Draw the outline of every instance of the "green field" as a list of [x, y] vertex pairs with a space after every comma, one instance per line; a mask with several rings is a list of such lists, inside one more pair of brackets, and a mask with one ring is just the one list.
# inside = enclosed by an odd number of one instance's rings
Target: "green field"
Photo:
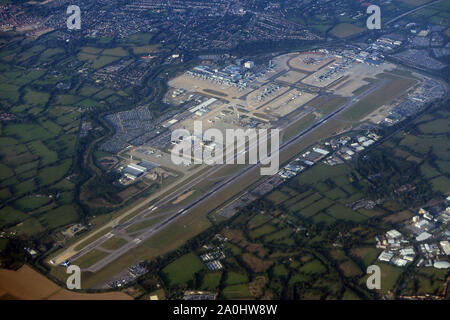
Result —
[[225, 299], [237, 299], [250, 298], [251, 296], [250, 291], [249, 293], [248, 285], [242, 284], [237, 284], [239, 285], [234, 285], [225, 287], [223, 291], [223, 295]]
[[170, 264], [162, 270], [162, 272], [168, 280], [168, 286], [177, 286], [186, 284], [192, 278], [195, 273], [205, 269], [204, 265], [202, 264], [200, 260], [196, 255], [192, 254], [188, 254], [179, 258]]
[[225, 283], [229, 286], [237, 284], [244, 283], [248, 282], [248, 278], [246, 274], [239, 273], [233, 272], [228, 272], [226, 275], [226, 279]]
[[204, 290], [215, 291], [219, 285], [221, 280], [222, 274], [221, 272], [210, 272], [212, 273], [208, 273], [203, 277], [202, 282], [201, 289]]
[[351, 36], [356, 35], [366, 30], [362, 28], [348, 23], [342, 23], [335, 26], [332, 30], [328, 31], [333, 35], [339, 38], [346, 38]]
[[121, 247], [127, 243], [126, 239], [118, 238], [113, 237], [104, 242], [102, 245], [103, 248], [109, 250], [115, 250]]
[[51, 230], [59, 227], [64, 226], [77, 221], [79, 217], [75, 209], [72, 205], [65, 205], [45, 213], [39, 217], [39, 221], [40, 221], [42, 225]]

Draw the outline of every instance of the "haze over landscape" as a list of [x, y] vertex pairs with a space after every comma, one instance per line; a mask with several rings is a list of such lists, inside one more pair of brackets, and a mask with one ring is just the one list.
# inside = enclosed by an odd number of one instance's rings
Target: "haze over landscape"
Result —
[[[213, 300], [448, 300], [450, 240], [450, 151], [448, 86], [450, 78], [450, 0], [334, 0], [222, 0], [16, 1], [0, 0], [0, 299]], [[70, 267], [80, 270], [79, 288], [69, 286]], [[380, 10], [379, 28], [369, 21], [377, 15], [374, 6]]]

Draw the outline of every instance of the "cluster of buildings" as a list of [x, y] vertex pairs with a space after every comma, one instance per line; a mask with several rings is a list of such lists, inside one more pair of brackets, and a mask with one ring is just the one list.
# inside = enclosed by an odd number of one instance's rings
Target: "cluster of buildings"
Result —
[[372, 44], [372, 48], [376, 49], [380, 48], [384, 51], [390, 51], [394, 49], [399, 46], [401, 46], [403, 42], [396, 37], [382, 36], [376, 40], [376, 44]]
[[5, 112], [1, 112], [3, 113], [0, 113], [0, 121], [12, 121], [17, 119], [17, 117], [13, 114]]
[[410, 243], [400, 232], [395, 229], [393, 229], [383, 234], [375, 237], [376, 243], [376, 247], [384, 249], [378, 257], [378, 260], [384, 262], [392, 264], [400, 267], [404, 267], [409, 263], [413, 262], [416, 254], [414, 248]]
[[408, 49], [392, 56], [408, 64], [412, 65], [416, 67], [420, 67], [433, 70], [440, 70], [446, 67], [447, 65], [435, 59], [429, 55], [428, 51], [424, 49], [420, 50], [416, 49]]
[[213, 98], [211, 98], [206, 101], [201, 103], [198, 105], [194, 107], [189, 109], [189, 112], [193, 113], [199, 116], [201, 116], [211, 111], [210, 110], [208, 107], [217, 101], [219, 99]]
[[370, 132], [364, 135], [358, 135], [354, 137], [346, 136], [341, 137], [330, 141], [325, 144], [329, 145], [334, 151], [333, 155], [330, 156], [323, 162], [329, 165], [337, 165], [350, 160], [357, 154], [373, 144], [381, 138], [380, 136], [372, 132]]
[[64, 236], [71, 237], [72, 237], [84, 230], [86, 230], [86, 226], [80, 223], [78, 223], [69, 227], [63, 231], [61, 232]]
[[218, 294], [205, 291], [186, 291], [183, 296], [183, 300], [214, 300], [216, 299]]
[[139, 277], [147, 273], [147, 269], [141, 264], [139, 263], [129, 267], [119, 274], [115, 279], [108, 282], [107, 286], [111, 288], [120, 288], [133, 281]]
[[226, 256], [222, 249], [218, 247], [215, 247], [214, 249], [210, 251], [199, 256], [202, 261], [210, 271], [215, 271], [223, 269], [223, 266], [220, 260], [224, 259]]
[[329, 78], [341, 75], [353, 64], [355, 60], [351, 58], [347, 57], [343, 57], [340, 55], [336, 55], [336, 57], [341, 58], [343, 59], [341, 61], [332, 63], [331, 65], [327, 66], [327, 71], [323, 73], [319, 72], [314, 74], [314, 77], [317, 81], [322, 82], [328, 80]]
[[87, 136], [90, 130], [92, 130], [92, 123], [89, 121], [82, 121], [81, 126], [79, 133], [79, 137], [82, 138]]
[[200, 78], [200, 79], [213, 81], [220, 84], [225, 84], [230, 86], [234, 86], [242, 90], [248, 87], [248, 85], [258, 77], [266, 73], [271, 68], [271, 65], [265, 69], [257, 71], [253, 61], [245, 61], [241, 59], [236, 59], [235, 64], [231, 64], [221, 68], [203, 64], [195, 67], [187, 72], [187, 74], [195, 78]]
[[[449, 258], [450, 252], [450, 231], [447, 229], [450, 222], [450, 206], [441, 211], [440, 206], [435, 206], [426, 210], [422, 208], [418, 211], [418, 214], [414, 216], [404, 224], [404, 235], [395, 229], [389, 231], [384, 234], [374, 237], [377, 243], [375, 247], [383, 249], [377, 260], [403, 267], [414, 262], [417, 267], [434, 267], [438, 269], [446, 269], [450, 268]], [[450, 197], [446, 199], [446, 202], [450, 201]]]
[[299, 164], [295, 162], [291, 162], [280, 170], [279, 169], [278, 174], [281, 178], [285, 179], [289, 179], [295, 176], [303, 170], [305, 169], [305, 167], [300, 165]]
[[159, 165], [155, 163], [145, 160], [144, 160], [136, 164], [130, 163], [125, 167], [120, 168], [121, 171], [124, 177], [128, 179], [133, 181], [137, 179], [139, 177], [146, 174], [146, 173], [155, 168], [159, 167]]
[[380, 121], [380, 124], [384, 126], [390, 126], [402, 121], [406, 118], [420, 111], [424, 107], [425, 103], [428, 103], [443, 96], [445, 92], [445, 89], [441, 83], [433, 79], [429, 78], [425, 78], [421, 86], [417, 87], [413, 92], [409, 93], [407, 97], [394, 104], [389, 111], [389, 115]]

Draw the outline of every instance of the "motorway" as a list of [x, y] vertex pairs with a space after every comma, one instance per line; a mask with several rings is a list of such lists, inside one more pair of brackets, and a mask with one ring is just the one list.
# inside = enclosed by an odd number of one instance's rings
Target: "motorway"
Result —
[[[245, 179], [246, 174], [259, 168], [262, 164], [258, 163], [259, 164], [249, 165], [244, 168], [219, 184], [206, 193], [183, 208], [172, 214], [160, 223], [150, 227], [133, 240], [127, 243], [104, 258], [83, 271], [97, 272], [130, 250], [136, 247], [141, 243], [160, 231], [165, 227], [174, 222], [181, 217], [187, 214], [194, 208], [234, 182], [239, 179]], [[345, 111], [361, 100], [368, 96], [379, 89], [389, 81], [385, 79], [378, 82], [368, 90], [359, 95], [346, 103], [339, 108], [284, 143], [280, 148], [280, 153], [320, 127], [328, 121]], [[113, 235], [119, 232], [150, 212], [152, 209], [147, 209], [124, 224], [116, 226], [112, 232], [93, 242], [71, 257], [72, 261], [99, 246]], [[179, 194], [184, 192], [213, 172], [208, 171], [192, 181], [181, 190], [177, 190], [174, 194]], [[173, 193], [157, 202], [154, 206], [159, 207], [164, 205], [174, 198]], [[220, 165], [214, 168], [213, 173], [223, 167]]]
[[398, 16], [392, 19], [385, 23], [387, 25], [391, 24], [391, 23], [396, 21], [406, 16], [419, 10], [434, 4], [441, 2], [443, 0], [436, 0], [438, 1], [433, 1], [422, 5], [409, 11]]

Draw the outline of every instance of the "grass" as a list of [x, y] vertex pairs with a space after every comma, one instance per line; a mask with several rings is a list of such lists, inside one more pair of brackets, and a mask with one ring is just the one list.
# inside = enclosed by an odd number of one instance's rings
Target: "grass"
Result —
[[93, 98], [99, 100], [105, 99], [107, 97], [115, 93], [113, 90], [109, 89], [104, 89], [96, 94]]
[[300, 210], [299, 212], [302, 216], [309, 217], [315, 214], [332, 205], [333, 201], [326, 199], [320, 199], [320, 200]]
[[64, 94], [62, 95], [57, 95], [56, 102], [57, 104], [62, 105], [71, 105], [79, 101], [81, 98], [77, 96], [73, 95]]
[[336, 204], [326, 210], [329, 215], [337, 219], [359, 222], [361, 222], [367, 220], [368, 218], [356, 212], [351, 209], [344, 206], [340, 204]]
[[439, 119], [437, 120], [428, 122], [419, 126], [419, 130], [426, 134], [436, 135], [437, 134], [444, 134], [450, 131], [450, 127], [448, 119]]
[[291, 235], [293, 231], [292, 230], [291, 228], [285, 228], [281, 230], [271, 234], [264, 237], [264, 240], [265, 242], [270, 241], [268, 242], [273, 241], [285, 238]]
[[283, 136], [283, 141], [286, 141], [293, 137], [297, 134], [304, 130], [314, 123], [315, 117], [316, 116], [312, 114], [308, 114], [289, 126], [289, 127], [285, 129]]
[[[402, 274], [404, 269], [387, 264], [383, 263], [378, 263], [376, 264], [380, 267], [381, 273], [381, 290], [380, 288], [381, 293], [385, 294], [390, 290], [394, 289], [395, 286], [398, 278]], [[362, 285], [365, 285], [368, 275], [367, 275], [363, 277], [361, 281]]]
[[102, 244], [102, 247], [105, 249], [111, 250], [115, 250], [121, 247], [127, 243], [127, 241], [126, 240], [121, 238], [116, 238], [114, 237], [109, 239]]
[[142, 46], [147, 45], [149, 44], [154, 35], [155, 34], [150, 33], [146, 33], [140, 32], [132, 35], [127, 38], [127, 42]]
[[1, 83], [0, 86], [0, 96], [3, 101], [3, 99], [7, 100], [12, 103], [16, 103], [19, 101], [20, 95], [19, 91], [20, 87], [18, 86], [13, 85], [5, 83]]
[[83, 95], [84, 96], [89, 97], [101, 90], [101, 88], [87, 85], [85, 85], [79, 90], [79, 94]]
[[108, 55], [112, 56], [123, 57], [128, 56], [128, 52], [123, 48], [121, 47], [118, 47], [110, 49], [105, 49], [102, 53], [102, 55]]
[[420, 166], [420, 170], [423, 176], [428, 179], [431, 178], [433, 178], [440, 175], [440, 172], [427, 163], [425, 163]]
[[45, 229], [36, 218], [30, 218], [16, 225], [8, 230], [9, 231], [16, 231], [18, 236], [25, 236], [30, 237], [45, 232]]
[[7, 206], [0, 209], [0, 228], [2, 228], [7, 225], [10, 224], [17, 223], [24, 220], [28, 218], [28, 215], [27, 215], [22, 212], [11, 207]]
[[290, 286], [294, 285], [295, 283], [304, 282], [305, 282], [309, 280], [309, 277], [306, 276], [302, 274], [295, 274], [290, 277], [288, 284]]
[[361, 270], [355, 263], [350, 260], [347, 260], [339, 265], [340, 270], [341, 269], [345, 276], [350, 277], [354, 277], [360, 275], [361, 275], [362, 271]]
[[99, 54], [102, 50], [101, 48], [89, 47], [84, 47], [82, 48], [82, 52], [83, 52], [91, 54]]
[[40, 55], [40, 60], [43, 61], [47, 61], [49, 60], [56, 55], [60, 54], [64, 52], [64, 50], [60, 48], [50, 48], [46, 50]]
[[291, 211], [295, 212], [300, 210], [304, 208], [321, 199], [321, 195], [317, 193], [314, 194], [302, 200], [291, 207], [290, 208]]
[[271, 232], [277, 231], [277, 228], [269, 224], [264, 224], [264, 225], [260, 227], [249, 232], [250, 237], [254, 239], [262, 236], [266, 234], [273, 233]]
[[143, 46], [134, 46], [133, 48], [133, 52], [135, 55], [148, 54], [157, 51], [157, 50], [159, 47], [159, 45], [147, 45]]
[[239, 285], [228, 286], [224, 288], [223, 292], [222, 292], [225, 299], [239, 299], [252, 297], [249, 291], [248, 285], [244, 284], [237, 284]]
[[148, 228], [162, 221], [165, 217], [163, 216], [159, 217], [156, 217], [152, 219], [147, 220], [142, 222], [136, 223], [132, 225], [126, 229], [127, 233], [132, 233], [143, 229]]
[[49, 93], [44, 92], [40, 92], [32, 90], [27, 90], [26, 95], [25, 93], [24, 98], [27, 104], [32, 105], [38, 105], [42, 106], [46, 105], [50, 97]]
[[112, 56], [99, 56], [94, 60], [92, 64], [92, 68], [97, 69], [99, 69], [111, 63], [120, 59], [120, 57]]
[[287, 277], [289, 273], [287, 269], [284, 265], [277, 265], [273, 268], [273, 272], [274, 276], [279, 277]]
[[423, 154], [427, 154], [431, 148], [436, 155], [437, 155], [440, 160], [450, 160], [450, 153], [445, 148], [440, 147], [449, 143], [446, 137], [435, 136], [431, 137], [426, 137], [416, 136], [408, 134], [409, 135], [402, 135], [402, 141], [400, 142], [400, 146], [405, 147], [417, 153]]
[[245, 274], [231, 271], [227, 273], [226, 278], [225, 284], [229, 286], [232, 285], [244, 283], [248, 282], [248, 276]]
[[359, 296], [353, 291], [349, 289], [347, 289], [344, 293], [343, 297], [342, 295], [342, 300], [360, 300]]
[[314, 260], [307, 263], [300, 268], [299, 271], [308, 274], [320, 274], [325, 272], [326, 270], [325, 266], [319, 261], [318, 260]]
[[258, 214], [250, 220], [249, 219], [248, 225], [249, 229], [254, 229], [258, 227], [271, 220], [272, 218], [272, 217], [268, 215]]
[[61, 133], [62, 129], [61, 127], [52, 121], [50, 120], [44, 120], [40, 122], [41, 126], [48, 130], [51, 133], [55, 135], [57, 135]]
[[418, 6], [420, 6], [427, 3], [431, 1], [432, 0], [398, 0], [409, 5], [417, 7]]
[[329, 166], [325, 164], [321, 163], [303, 173], [294, 179], [298, 179], [299, 182], [307, 184], [314, 184], [320, 181], [323, 181], [329, 178], [334, 180], [350, 173], [351, 171], [347, 165], [343, 164], [335, 166]]
[[19, 196], [27, 193], [34, 190], [36, 188], [36, 184], [33, 178], [28, 180], [24, 181], [23, 182], [14, 184], [13, 189], [14, 194], [17, 196]]
[[450, 191], [450, 179], [444, 176], [440, 176], [440, 177], [435, 178], [430, 181], [433, 187], [433, 190], [441, 192], [445, 194], [448, 194]]
[[1, 163], [0, 164], [0, 180], [3, 180], [8, 178], [14, 176], [14, 171], [12, 170], [7, 166]]
[[318, 103], [314, 104], [314, 107], [320, 112], [326, 115], [330, 113], [346, 102], [346, 99], [342, 97], [338, 96], [334, 96], [330, 98], [324, 97], [325, 96], [318, 98], [320, 99], [320, 103]]
[[97, 262], [104, 258], [109, 254], [107, 253], [102, 251], [96, 250], [92, 250], [84, 255], [77, 259], [72, 262], [74, 265], [78, 265], [81, 269], [90, 267], [91, 266]]
[[11, 196], [12, 195], [9, 189], [10, 188], [2, 188], [4, 189], [0, 189], [0, 199], [3, 200], [9, 199]]
[[110, 228], [106, 228], [102, 231], [97, 233], [93, 236], [88, 238], [89, 234], [85, 237], [86, 239], [76, 246], [75, 246], [74, 250], [76, 250], [77, 251], [82, 249], [89, 244], [94, 241], [100, 238], [112, 230], [112, 227], [108, 227]]
[[330, 32], [333, 35], [339, 38], [347, 38], [351, 36], [356, 35], [363, 32], [365, 29], [362, 28], [348, 23], [341, 23], [334, 27]]
[[72, 162], [72, 160], [68, 159], [59, 164], [59, 165], [50, 166], [46, 167], [41, 170], [40, 171], [37, 177], [42, 185], [48, 185], [54, 183], [59, 180], [63, 178], [68, 172], [71, 166]]
[[329, 215], [324, 213], [318, 213], [318, 214], [312, 217], [314, 223], [319, 224], [323, 223], [326, 225], [328, 225], [334, 222], [336, 219]]
[[281, 203], [289, 199], [291, 197], [277, 190], [268, 195], [266, 198], [273, 202], [276, 205]]
[[211, 272], [213, 273], [208, 273], [204, 276], [202, 280], [201, 289], [204, 290], [215, 291], [219, 285], [222, 276], [222, 272]]
[[50, 230], [64, 226], [77, 221], [79, 217], [75, 209], [72, 205], [65, 205], [45, 213], [39, 217], [39, 222], [49, 230]]
[[205, 269], [204, 265], [202, 263], [196, 255], [191, 253], [185, 255], [171, 263], [162, 270], [162, 272], [167, 278], [169, 282], [168, 285], [171, 287], [181, 286], [186, 284], [189, 280], [193, 279], [195, 273]]
[[347, 193], [345, 193], [342, 189], [338, 188], [334, 188], [326, 192], [326, 196], [329, 198], [334, 200], [346, 198], [347, 197]]
[[40, 162], [41, 166], [45, 166], [53, 163], [57, 161], [58, 159], [58, 155], [57, 153], [53, 151], [48, 149], [40, 140], [36, 140], [38, 141], [33, 141], [29, 143], [28, 142], [28, 147], [32, 153], [40, 157]]
[[47, 204], [52, 201], [52, 199], [48, 197], [28, 196], [26, 196], [14, 202], [14, 206], [19, 209], [25, 212], [28, 212], [34, 210]]
[[4, 130], [4, 135], [10, 136], [15, 138], [22, 142], [28, 142], [34, 140], [43, 140], [51, 138], [53, 136], [49, 132], [40, 126], [35, 124], [8, 124]]

